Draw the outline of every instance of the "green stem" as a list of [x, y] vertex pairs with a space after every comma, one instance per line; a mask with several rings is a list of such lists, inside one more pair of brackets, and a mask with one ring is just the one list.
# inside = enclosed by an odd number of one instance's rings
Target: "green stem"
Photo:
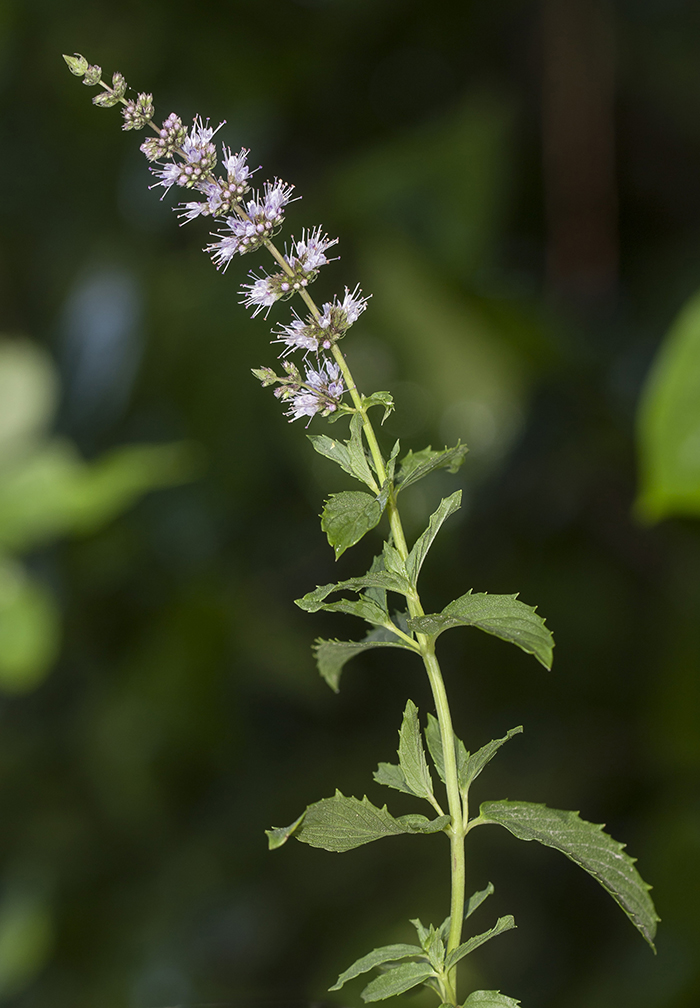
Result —
[[[416, 638], [429, 680], [441, 733], [446, 787], [451, 824], [448, 831], [451, 848], [451, 900], [450, 907], [451, 923], [447, 946], [447, 953], [457, 948], [461, 941], [465, 899], [465, 818], [458, 780], [454, 735], [450, 709], [443, 677], [434, 649], [434, 642], [424, 634], [416, 633]], [[354, 405], [362, 420], [363, 430], [381, 486], [386, 481], [386, 469], [373, 426], [346, 360], [338, 346], [334, 344], [331, 352], [342, 373]], [[404, 562], [409, 554], [395, 495], [392, 490], [387, 503], [387, 507], [394, 544]], [[417, 590], [406, 598], [411, 617], [425, 615]], [[453, 1004], [457, 1004], [456, 967], [448, 975], [449, 992]], [[318, 308], [306, 289], [298, 291], [314, 317], [319, 317]], [[286, 272], [292, 272], [283, 257], [270, 241], [267, 248]]]

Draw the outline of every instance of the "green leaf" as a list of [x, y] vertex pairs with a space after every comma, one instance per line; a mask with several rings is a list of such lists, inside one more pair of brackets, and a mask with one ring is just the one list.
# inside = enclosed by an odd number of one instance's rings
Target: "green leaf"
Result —
[[383, 552], [382, 557], [384, 565], [384, 569], [396, 575], [401, 579], [402, 583], [408, 583], [406, 571], [406, 566], [398, 550], [388, 542], [383, 543]]
[[20, 562], [4, 558], [0, 563], [0, 690], [13, 694], [22, 694], [33, 690], [45, 679], [58, 655], [61, 636], [60, 616], [53, 594], [40, 580], [31, 576]]
[[381, 422], [383, 424], [387, 418], [394, 410], [394, 401], [390, 392], [376, 392], [367, 397], [362, 396], [362, 405], [365, 410], [377, 405], [384, 407], [384, 413]]
[[397, 765], [391, 764], [384, 762], [380, 762], [377, 769], [373, 774], [373, 779], [378, 783], [402, 792], [410, 794], [415, 796], [413, 791], [408, 787], [402, 769]]
[[385, 963], [399, 960], [410, 957], [423, 955], [423, 951], [420, 947], [407, 944], [394, 944], [375, 949], [371, 952], [355, 961], [348, 969], [341, 973], [335, 984], [328, 991], [340, 990], [345, 983], [370, 970]]
[[87, 60], [81, 55], [76, 53], [73, 57], [63, 53], [63, 57], [71, 73], [77, 76], [84, 76], [89, 64]]
[[468, 450], [466, 445], [459, 444], [453, 448], [435, 451], [429, 447], [418, 452], [409, 451], [407, 455], [400, 461], [397, 479], [397, 491], [402, 490], [428, 475], [432, 472], [442, 468], [448, 468], [450, 473], [456, 473], [461, 465]]
[[[383, 609], [387, 609], [386, 587], [367, 586], [365, 593], [371, 600], [375, 602]], [[374, 557], [368, 573], [372, 574], [385, 570], [383, 555], [379, 555]]]
[[382, 516], [383, 506], [376, 498], [362, 492], [352, 491], [331, 495], [326, 503], [321, 516], [321, 527], [326, 534], [329, 543], [334, 549], [336, 560], [350, 547], [357, 543], [364, 535], [378, 524]]
[[503, 933], [516, 927], [514, 919], [511, 914], [498, 919], [495, 925], [489, 930], [481, 934], [472, 937], [448, 954], [445, 965], [446, 970], [450, 970], [454, 966], [466, 956], [484, 944], [491, 939]]
[[458, 490], [449, 497], [442, 500], [438, 508], [430, 517], [428, 527], [415, 543], [406, 561], [406, 573], [412, 584], [416, 584], [424, 560], [440, 528], [446, 519], [456, 512], [461, 506], [462, 491]]
[[387, 811], [386, 806], [380, 808], [373, 806], [365, 796], [361, 801], [353, 797], [347, 797], [337, 790], [334, 797], [321, 800], [308, 807], [301, 823], [294, 834], [298, 840], [332, 852], [344, 852], [384, 837], [421, 831], [407, 828]]
[[474, 991], [467, 999], [463, 1008], [518, 1008], [521, 1002], [501, 994], [499, 991]]
[[546, 628], [544, 621], [536, 612], [535, 608], [518, 601], [517, 595], [490, 595], [485, 593], [473, 594], [471, 591], [447, 605], [441, 613], [423, 616], [408, 620], [412, 630], [432, 636], [437, 636], [449, 628], [460, 626], [474, 626], [507, 641], [512, 642], [528, 653], [533, 654], [545, 668], [551, 669], [554, 643], [551, 632]]
[[[300, 599], [294, 601], [303, 611], [314, 612], [321, 610], [338, 611], [328, 608], [334, 603], [325, 603], [327, 596], [335, 592], [345, 590], [360, 592], [364, 589], [371, 588], [390, 590], [403, 594], [409, 590], [409, 586], [405, 580], [392, 572], [381, 570], [371, 570], [367, 574], [338, 583], [331, 583], [318, 587]], [[371, 599], [367, 600], [372, 601], [378, 610], [380, 606]]]
[[367, 985], [361, 993], [362, 1000], [367, 1003], [382, 1000], [405, 992], [413, 988], [435, 973], [431, 965], [427, 963], [416, 962], [403, 964], [392, 969], [376, 978]]
[[372, 649], [388, 647], [400, 648], [412, 651], [407, 643], [393, 634], [391, 630], [383, 625], [369, 632], [365, 638], [359, 641], [317, 640], [314, 646], [315, 656], [319, 672], [334, 692], [338, 693], [340, 676], [345, 665], [349, 660], [358, 654]]
[[325, 435], [307, 435], [315, 450], [320, 454], [334, 461], [346, 472], [376, 490], [377, 484], [373, 477], [366, 458], [361, 437], [361, 428], [362, 422], [359, 414], [353, 414], [350, 425], [351, 436], [348, 442], [342, 443]]
[[431, 834], [443, 831], [451, 822], [451, 815], [445, 815], [439, 816], [432, 820], [418, 813], [412, 813], [398, 817], [396, 821], [402, 825], [406, 833], [425, 834]]
[[695, 294], [673, 324], [653, 364], [642, 395], [638, 418], [638, 443], [640, 463], [640, 490], [635, 509], [643, 520], [654, 522], [671, 515], [700, 516], [700, 294]]
[[[444, 756], [439, 723], [435, 717], [429, 713], [427, 717], [427, 725], [425, 731], [426, 742], [434, 764], [441, 779], [445, 783]], [[469, 756], [463, 742], [455, 736], [455, 752], [457, 764], [458, 778], [460, 785], [465, 778]]]
[[399, 736], [399, 763], [408, 787], [416, 796], [430, 800], [434, 793], [432, 782], [423, 747], [417, 709], [413, 701], [408, 700], [405, 709]]
[[284, 844], [294, 833], [304, 819], [305, 813], [302, 813], [293, 823], [286, 827], [274, 828], [264, 831], [268, 839], [268, 849], [273, 850], [278, 848]]
[[493, 884], [489, 882], [486, 888], [480, 891], [475, 892], [470, 898], [468, 902], [465, 914], [465, 919], [469, 918], [491, 894], [495, 892]]
[[603, 825], [590, 823], [579, 818], [579, 812], [551, 809], [544, 805], [523, 802], [498, 801], [482, 803], [479, 817], [486, 822], [500, 824], [521, 840], [533, 840], [560, 851], [598, 880], [620, 906], [653, 949], [658, 917], [649, 893], [650, 886], [644, 882], [634, 866], [635, 860], [624, 852], [624, 846], [603, 832]]
[[514, 736], [523, 732], [523, 727], [519, 726], [509, 730], [505, 736], [499, 739], [489, 742], [475, 753], [469, 756], [465, 779], [461, 786], [465, 788], [469, 786], [496, 754], [499, 749], [503, 745]]

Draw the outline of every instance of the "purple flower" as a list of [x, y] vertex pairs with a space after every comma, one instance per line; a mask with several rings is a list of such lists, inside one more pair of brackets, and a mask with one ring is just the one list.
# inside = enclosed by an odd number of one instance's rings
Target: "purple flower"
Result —
[[345, 389], [338, 365], [330, 360], [321, 361], [318, 371], [307, 367], [304, 384], [299, 389], [293, 389], [283, 386], [275, 390], [275, 394], [288, 403], [289, 407], [286, 413], [291, 422], [304, 416], [312, 417], [318, 413], [325, 415], [336, 411]]
[[285, 293], [280, 291], [275, 276], [256, 277], [251, 273], [252, 283], [242, 285], [241, 293], [243, 297], [240, 303], [250, 308], [254, 308], [252, 317], [256, 317], [263, 309], [268, 309]]
[[303, 230], [301, 240], [294, 242], [292, 254], [286, 257], [290, 265], [293, 269], [309, 273], [315, 272], [323, 265], [330, 261], [325, 254], [327, 249], [338, 243], [338, 238], [330, 240], [323, 232], [319, 226], [310, 231]]

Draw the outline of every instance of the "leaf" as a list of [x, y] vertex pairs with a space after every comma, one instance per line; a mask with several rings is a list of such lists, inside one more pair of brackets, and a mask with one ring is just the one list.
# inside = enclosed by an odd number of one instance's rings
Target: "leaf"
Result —
[[[403, 595], [409, 587], [404, 579], [391, 572], [383, 570], [370, 570], [367, 574], [341, 582], [319, 586], [300, 599], [295, 600], [295, 604], [304, 610], [310, 612], [328, 609], [334, 603], [325, 603], [327, 596], [335, 592], [346, 590], [357, 592], [367, 588], [374, 588], [394, 591]], [[379, 608], [376, 602], [372, 603]], [[328, 611], [337, 611], [332, 609]]]
[[491, 939], [503, 933], [516, 927], [514, 919], [511, 914], [498, 919], [495, 925], [488, 931], [472, 937], [448, 954], [445, 965], [446, 970], [450, 970], [467, 955], [474, 951]]
[[423, 950], [418, 946], [403, 944], [394, 944], [375, 949], [371, 952], [355, 961], [350, 967], [341, 974], [334, 985], [327, 990], [332, 991], [340, 990], [345, 983], [370, 970], [385, 963], [394, 961], [413, 956], [422, 956]]
[[458, 490], [449, 497], [442, 500], [438, 508], [430, 517], [428, 527], [415, 543], [406, 561], [406, 573], [411, 583], [415, 585], [425, 558], [440, 528], [446, 519], [456, 512], [461, 506], [462, 491]]
[[384, 762], [380, 762], [377, 769], [373, 774], [373, 779], [378, 783], [408, 794], [414, 795], [414, 792], [408, 787], [402, 769], [397, 765], [391, 764]]
[[465, 1002], [463, 1008], [518, 1008], [521, 1002], [506, 996], [497, 991], [476, 991], [471, 993]]
[[392, 969], [376, 978], [367, 985], [361, 993], [361, 997], [366, 1003], [382, 1000], [405, 992], [416, 986], [435, 973], [431, 965], [427, 963], [416, 962], [403, 964]]
[[508, 731], [504, 737], [490, 742], [481, 748], [476, 753], [469, 755], [464, 783], [460, 785], [464, 788], [469, 786], [496, 754], [499, 749], [503, 745], [514, 736], [523, 732], [523, 727], [519, 726]]
[[480, 891], [475, 892], [470, 898], [468, 902], [465, 914], [465, 919], [469, 918], [490, 895], [495, 892], [493, 884], [489, 882], [486, 888]]
[[[380, 608], [387, 609], [386, 587], [382, 587], [368, 586], [365, 593], [370, 599], [378, 604]], [[384, 562], [383, 555], [379, 555], [374, 557], [368, 573], [373, 574], [384, 570]]]
[[30, 575], [21, 563], [8, 558], [0, 561], [0, 689], [6, 693], [23, 694], [35, 689], [47, 676], [58, 655], [61, 636], [60, 615], [52, 593], [40, 580]]
[[381, 626], [369, 632], [365, 638], [359, 641], [317, 640], [314, 646], [315, 656], [319, 672], [334, 692], [338, 693], [340, 676], [345, 665], [349, 660], [358, 654], [373, 649], [387, 647], [401, 648], [412, 651], [406, 642], [394, 635], [390, 629]]
[[397, 479], [397, 492], [404, 489], [433, 472], [441, 468], [448, 468], [450, 473], [456, 473], [461, 465], [468, 450], [467, 446], [458, 443], [455, 447], [438, 451], [434, 451], [429, 447], [418, 452], [409, 451], [407, 455], [400, 461]]
[[407, 582], [406, 566], [400, 554], [396, 548], [388, 542], [383, 543], [383, 550], [382, 557], [384, 565], [384, 569], [398, 576], [404, 583]]
[[301, 823], [294, 834], [298, 840], [332, 852], [344, 852], [384, 837], [420, 831], [407, 828], [387, 811], [386, 806], [377, 809], [365, 796], [361, 801], [356, 798], [343, 796], [339, 790], [334, 797], [321, 800], [308, 807]]
[[384, 412], [381, 423], [383, 425], [388, 416], [395, 410], [394, 401], [391, 393], [382, 391], [383, 392], [376, 392], [367, 397], [362, 396], [362, 405], [365, 410], [377, 405], [384, 406]]
[[[444, 758], [441, 733], [438, 720], [430, 712], [427, 717], [427, 723], [425, 734], [427, 745], [437, 771], [441, 779], [445, 782]], [[469, 754], [461, 740], [454, 735], [458, 777], [460, 787], [467, 769]]]
[[302, 813], [293, 823], [286, 827], [274, 828], [264, 831], [268, 839], [268, 849], [273, 850], [278, 848], [283, 845], [296, 830], [304, 819], [305, 813]]
[[638, 418], [638, 445], [640, 464], [640, 490], [635, 510], [643, 520], [654, 522], [671, 515], [700, 515], [700, 295], [696, 293], [684, 307], [672, 326], [653, 364], [642, 395]]
[[431, 834], [443, 831], [451, 822], [451, 815], [445, 815], [439, 816], [432, 820], [418, 813], [412, 813], [398, 817], [396, 821], [399, 822], [407, 833]]
[[545, 668], [551, 669], [554, 643], [551, 632], [546, 628], [544, 621], [536, 612], [535, 608], [518, 601], [517, 595], [490, 595], [485, 593], [473, 594], [471, 591], [447, 605], [441, 613], [413, 618], [408, 622], [412, 630], [432, 636], [437, 636], [446, 630], [458, 626], [474, 626], [507, 641], [514, 643], [523, 650], [534, 655]]
[[326, 503], [321, 516], [321, 527], [326, 534], [329, 543], [334, 549], [336, 560], [350, 547], [358, 542], [364, 535], [378, 524], [382, 516], [383, 506], [376, 498], [362, 492], [352, 491], [331, 495]]
[[362, 421], [359, 414], [354, 414], [351, 419], [350, 428], [351, 435], [349, 441], [343, 443], [333, 439], [324, 434], [320, 435], [307, 435], [315, 450], [320, 454], [335, 462], [346, 472], [375, 490], [377, 485], [373, 477], [366, 458], [361, 437], [361, 427]]
[[624, 852], [624, 846], [603, 832], [603, 825], [590, 823], [579, 818], [579, 812], [551, 809], [544, 805], [524, 802], [498, 801], [482, 803], [479, 816], [486, 822], [502, 825], [518, 838], [524, 840], [534, 840], [560, 851], [599, 881], [621, 907], [652, 948], [658, 917], [649, 893], [650, 887], [641, 877], [634, 866], [635, 860]]
[[418, 710], [413, 701], [408, 700], [405, 709], [399, 736], [399, 746], [398, 751], [400, 767], [403, 773], [408, 788], [418, 797], [429, 799], [433, 796], [433, 787], [423, 747], [418, 716]]

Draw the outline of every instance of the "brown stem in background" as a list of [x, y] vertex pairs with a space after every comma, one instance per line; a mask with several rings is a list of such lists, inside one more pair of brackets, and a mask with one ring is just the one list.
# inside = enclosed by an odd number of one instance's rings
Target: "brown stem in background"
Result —
[[617, 193], [615, 169], [614, 84], [614, 45], [612, 12], [607, 0], [541, 0], [543, 169], [548, 233], [547, 242], [546, 281], [550, 292], [582, 307], [591, 308], [613, 295], [617, 284], [618, 250]]

